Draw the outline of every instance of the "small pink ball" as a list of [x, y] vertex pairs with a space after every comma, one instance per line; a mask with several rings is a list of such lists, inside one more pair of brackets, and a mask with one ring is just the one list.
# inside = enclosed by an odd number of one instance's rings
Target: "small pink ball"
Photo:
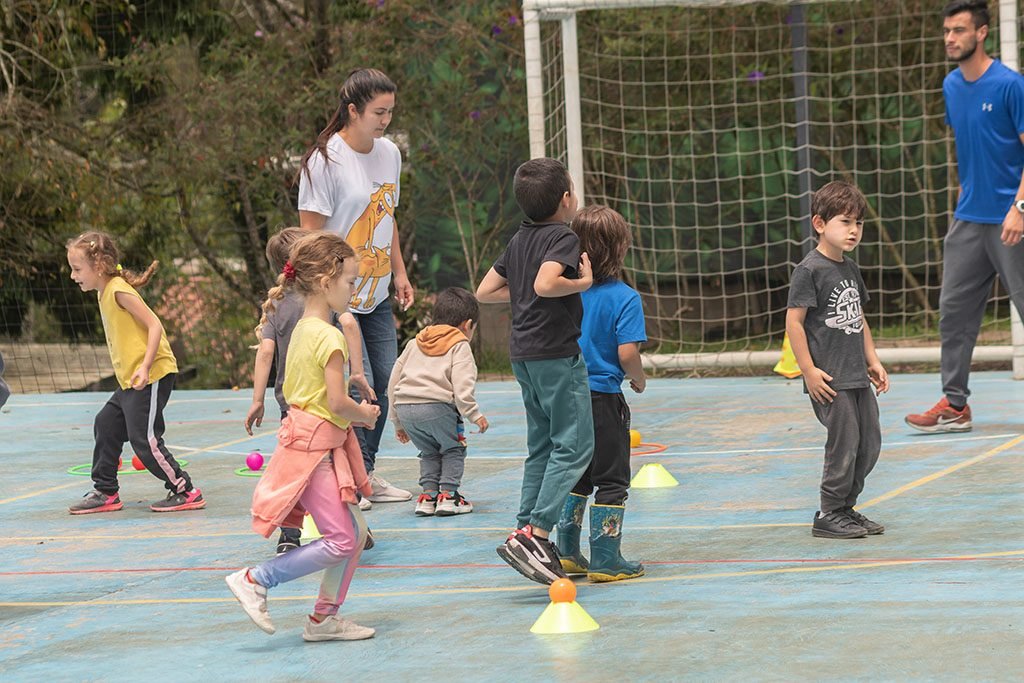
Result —
[[257, 471], [261, 469], [264, 463], [264, 458], [257, 450], [249, 453], [246, 459], [246, 463], [250, 470]]

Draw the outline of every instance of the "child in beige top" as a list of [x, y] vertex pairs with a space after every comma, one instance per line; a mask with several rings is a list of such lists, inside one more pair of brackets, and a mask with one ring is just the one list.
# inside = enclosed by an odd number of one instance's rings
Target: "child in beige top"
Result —
[[420, 484], [423, 491], [417, 502], [415, 514], [419, 516], [448, 516], [472, 512], [472, 504], [459, 493], [466, 454], [463, 418], [476, 424], [482, 434], [488, 427], [487, 419], [481, 414], [474, 395], [477, 370], [470, 344], [479, 316], [479, 306], [473, 294], [462, 288], [448, 288], [439, 294], [434, 305], [432, 324], [424, 329], [406, 347], [393, 368], [388, 387], [389, 404], [395, 407], [391, 415], [400, 443], [412, 442], [420, 451]]

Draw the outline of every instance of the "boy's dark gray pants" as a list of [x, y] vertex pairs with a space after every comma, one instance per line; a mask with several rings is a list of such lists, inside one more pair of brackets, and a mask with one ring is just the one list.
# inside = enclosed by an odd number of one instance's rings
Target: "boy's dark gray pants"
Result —
[[392, 407], [396, 412], [403, 427], [414, 445], [419, 449], [420, 469], [420, 485], [424, 492], [456, 491], [461, 484], [466, 456], [463, 422], [455, 404], [438, 403], [400, 404]]
[[873, 387], [857, 389], [839, 389], [832, 403], [822, 405], [811, 399], [816, 418], [827, 428], [823, 470], [820, 493], [820, 509], [823, 514], [831, 511], [854, 506], [864, 487], [866, 477], [876, 464], [881, 446], [881, 438], [878, 407]]
[[944, 394], [950, 402], [956, 405], [966, 404], [970, 392], [968, 387], [971, 359], [996, 274], [1024, 319], [1024, 243], [1009, 247], [1001, 243], [1002, 225], [976, 223], [955, 219], [944, 240], [943, 273], [940, 297], [941, 372]]

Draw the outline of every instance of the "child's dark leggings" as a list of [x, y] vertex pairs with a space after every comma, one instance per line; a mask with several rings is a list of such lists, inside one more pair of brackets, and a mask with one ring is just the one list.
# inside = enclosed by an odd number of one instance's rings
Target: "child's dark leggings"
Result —
[[173, 388], [176, 376], [172, 373], [163, 377], [141, 390], [118, 388], [97, 415], [94, 422], [95, 445], [93, 457], [92, 476], [96, 490], [109, 495], [119, 490], [117, 472], [124, 442], [130, 442], [133, 450], [150, 473], [163, 481], [168, 490], [178, 493], [191, 490], [192, 485], [189, 477], [166, 447], [163, 440], [165, 425], [162, 413]]

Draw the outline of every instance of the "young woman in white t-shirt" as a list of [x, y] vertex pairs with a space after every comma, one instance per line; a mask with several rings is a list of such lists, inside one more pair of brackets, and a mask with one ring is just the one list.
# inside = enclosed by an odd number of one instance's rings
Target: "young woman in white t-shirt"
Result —
[[301, 227], [308, 230], [327, 230], [340, 235], [354, 248], [360, 267], [350, 307], [360, 325], [363, 338], [365, 375], [376, 395], [382, 416], [373, 430], [357, 429], [366, 468], [370, 474], [373, 493], [368, 500], [376, 503], [410, 500], [411, 492], [393, 486], [375, 474], [373, 470], [388, 411], [387, 384], [397, 356], [397, 338], [388, 289], [393, 281], [399, 305], [406, 309], [413, 303], [414, 294], [402, 256], [395, 214], [400, 192], [401, 153], [395, 144], [382, 136], [393, 115], [397, 87], [383, 72], [373, 69], [353, 70], [340, 90], [338, 110], [303, 158], [299, 174], [299, 194], [298, 205]]

